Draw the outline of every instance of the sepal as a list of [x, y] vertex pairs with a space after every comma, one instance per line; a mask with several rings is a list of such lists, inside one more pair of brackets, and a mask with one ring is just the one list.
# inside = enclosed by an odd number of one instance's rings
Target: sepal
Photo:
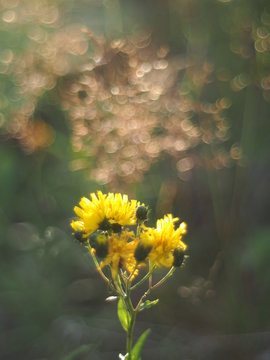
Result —
[[157, 300], [149, 301], [151, 300], [146, 300], [146, 301], [142, 303], [139, 309], [139, 311], [144, 311], [142, 310], [148, 309], [156, 305], [159, 301], [159, 299], [155, 299]]

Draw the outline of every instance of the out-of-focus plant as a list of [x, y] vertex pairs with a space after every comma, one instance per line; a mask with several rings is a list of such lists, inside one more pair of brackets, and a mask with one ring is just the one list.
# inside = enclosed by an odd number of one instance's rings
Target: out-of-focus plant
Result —
[[[141, 359], [141, 351], [144, 343], [149, 333], [149, 328], [140, 336], [135, 345], [133, 345], [133, 331], [136, 319], [138, 313], [157, 304], [159, 299], [153, 301], [146, 299], [150, 292], [163, 284], [174, 272], [176, 268], [181, 266], [185, 258], [186, 244], [181, 240], [187, 231], [186, 223], [182, 222], [175, 230], [175, 224], [179, 219], [169, 214], [162, 219], [157, 220], [156, 228], [147, 227], [145, 223], [147, 219], [148, 209], [145, 205], [133, 200], [129, 201], [127, 195], [116, 194], [110, 193], [106, 195], [100, 191], [91, 194], [91, 200], [84, 197], [74, 209], [78, 219], [71, 222], [75, 238], [85, 245], [92, 257], [98, 271], [112, 293], [108, 300], [118, 298], [118, 316], [123, 328], [126, 332], [126, 355], [119, 355], [120, 359], [137, 360]], [[169, 268], [167, 274], [153, 285], [152, 276], [157, 267]], [[135, 306], [131, 293], [148, 281], [148, 289], [141, 295]], [[139, 279], [139, 273], [144, 270], [146, 274]], [[136, 230], [129, 228], [135, 226]]]

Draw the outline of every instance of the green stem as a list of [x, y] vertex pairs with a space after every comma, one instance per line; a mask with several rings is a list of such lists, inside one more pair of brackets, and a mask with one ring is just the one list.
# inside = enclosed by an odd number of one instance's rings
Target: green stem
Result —
[[[123, 300], [126, 306], [126, 310], [127, 310], [130, 316], [130, 320], [128, 325], [127, 336], [126, 346], [127, 360], [131, 360], [132, 343], [133, 339], [133, 333], [136, 317], [137, 314], [143, 301], [152, 290], [158, 287], [164, 283], [173, 273], [175, 271], [175, 267], [172, 267], [164, 277], [154, 285], [152, 285], [152, 273], [155, 267], [152, 267], [150, 271], [136, 284], [132, 287], [130, 287], [129, 279], [126, 282], [126, 296]], [[148, 289], [140, 299], [137, 305], [134, 309], [130, 296], [130, 291], [136, 288], [141, 284], [148, 279], [149, 277], [149, 285]]]
[[130, 288], [131, 291], [135, 289], [145, 282], [152, 274], [155, 268], [154, 265], [152, 268], [143, 278]]
[[155, 284], [156, 285], [151, 286], [151, 290], [152, 290], [158, 287], [164, 283], [174, 272], [176, 268], [175, 267], [171, 267], [171, 268], [165, 276], [159, 281]]
[[91, 255], [97, 270], [105, 282], [110, 286], [110, 281], [106, 276], [101, 269], [99, 264], [94, 253], [91, 251], [92, 249], [90, 245], [88, 244], [87, 243], [87, 247], [89, 251], [90, 255]]
[[127, 342], [126, 349], [128, 356], [128, 360], [131, 360], [131, 353], [132, 347], [133, 333], [135, 322], [136, 317], [136, 313], [133, 311], [132, 310], [131, 318], [128, 329], [127, 336]]
[[126, 348], [126, 352], [128, 355], [128, 360], [131, 360], [131, 356], [133, 337], [133, 333], [136, 317], [136, 311], [133, 306], [131, 299], [130, 292], [131, 291], [130, 286], [130, 277], [126, 279], [125, 283], [126, 287], [125, 286], [126, 293], [126, 297], [124, 298], [123, 299], [126, 306], [126, 309], [130, 316], [129, 315], [129, 320], [127, 332]]
[[[135, 314], [138, 312], [143, 301], [149, 294], [152, 290], [163, 284], [171, 275], [172, 277], [173, 272], [175, 271], [175, 267], [172, 267], [164, 277], [154, 285], [152, 287], [152, 277], [149, 277], [149, 285], [148, 289], [140, 299], [135, 309]], [[152, 275], [152, 271], [148, 273], [151, 275]]]
[[122, 286], [122, 284], [120, 276], [118, 275], [116, 279], [114, 280], [114, 284], [120, 296], [122, 296], [124, 303], [126, 302], [127, 295], [124, 290]]
[[141, 227], [142, 223], [140, 221], [137, 226], [137, 231], [136, 232], [137, 238], [140, 238]]

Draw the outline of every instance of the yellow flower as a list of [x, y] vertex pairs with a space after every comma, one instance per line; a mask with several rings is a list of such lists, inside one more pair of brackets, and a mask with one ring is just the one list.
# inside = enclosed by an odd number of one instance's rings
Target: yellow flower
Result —
[[127, 195], [115, 194], [111, 193], [105, 194], [98, 190], [97, 195], [94, 193], [90, 193], [91, 200], [85, 197], [80, 200], [79, 206], [74, 206], [74, 211], [78, 217], [78, 221], [71, 221], [71, 227], [76, 231], [83, 231], [85, 238], [98, 229], [107, 230], [114, 224], [118, 224], [122, 226], [136, 224], [136, 210], [140, 203], [135, 200], [129, 200]]
[[127, 270], [130, 274], [134, 272], [135, 277], [138, 273], [138, 270], [134, 271], [136, 265], [136, 261], [134, 257], [134, 252], [138, 242], [133, 231], [124, 230], [119, 234], [112, 234], [109, 239], [109, 246], [108, 253], [105, 259], [101, 262], [100, 267], [102, 268], [107, 265], [111, 265], [111, 270], [113, 279], [115, 279], [118, 273], [119, 268], [122, 267]]
[[135, 200], [128, 201], [128, 195], [121, 195], [120, 193], [114, 194], [109, 192], [107, 199], [107, 207], [106, 216], [110, 223], [117, 223], [123, 226], [128, 225], [132, 225], [136, 224], [137, 220], [136, 215], [136, 211], [140, 203]]
[[187, 231], [187, 227], [186, 223], [182, 222], [179, 227], [175, 229], [174, 223], [180, 219], [176, 218], [169, 214], [162, 219], [157, 220], [156, 228], [150, 228], [144, 227], [140, 237], [142, 246], [148, 247], [149, 246], [153, 246], [148, 256], [151, 264], [154, 265], [166, 267], [171, 267], [174, 262], [174, 250], [179, 249], [185, 252], [187, 246], [182, 240], [183, 235], [185, 235]]

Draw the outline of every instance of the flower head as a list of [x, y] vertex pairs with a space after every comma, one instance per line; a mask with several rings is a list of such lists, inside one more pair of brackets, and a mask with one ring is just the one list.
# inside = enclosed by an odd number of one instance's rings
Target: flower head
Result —
[[111, 265], [112, 277], [114, 280], [118, 273], [119, 268], [122, 267], [127, 270], [130, 274], [134, 272], [135, 276], [139, 271], [134, 271], [136, 266], [136, 261], [134, 257], [134, 252], [138, 242], [133, 231], [124, 230], [119, 234], [114, 233], [110, 236], [109, 240], [109, 244], [108, 253], [105, 259], [101, 262], [100, 267], [102, 268], [107, 265]]
[[80, 200], [79, 206], [74, 206], [74, 211], [78, 217], [78, 220], [72, 221], [71, 226], [75, 231], [84, 231], [84, 238], [87, 238], [91, 234], [98, 229], [104, 230], [105, 231], [111, 229], [111, 227], [116, 228], [127, 225], [135, 225], [137, 220], [136, 215], [136, 210], [140, 204], [140, 203], [135, 200], [129, 200], [127, 195], [115, 194], [111, 193], [105, 194], [98, 190], [97, 194], [93, 193], [90, 194], [91, 199], [84, 197]]
[[157, 220], [156, 228], [147, 228], [146, 226], [141, 234], [141, 245], [147, 247], [151, 246], [152, 247], [148, 257], [152, 265], [154, 265], [166, 267], [170, 267], [174, 265], [174, 253], [176, 249], [179, 250], [185, 251], [187, 247], [185, 243], [182, 241], [183, 235], [185, 235], [187, 231], [186, 223], [182, 222], [176, 230], [175, 227], [175, 223], [180, 219], [176, 218], [169, 214], [162, 219]]

